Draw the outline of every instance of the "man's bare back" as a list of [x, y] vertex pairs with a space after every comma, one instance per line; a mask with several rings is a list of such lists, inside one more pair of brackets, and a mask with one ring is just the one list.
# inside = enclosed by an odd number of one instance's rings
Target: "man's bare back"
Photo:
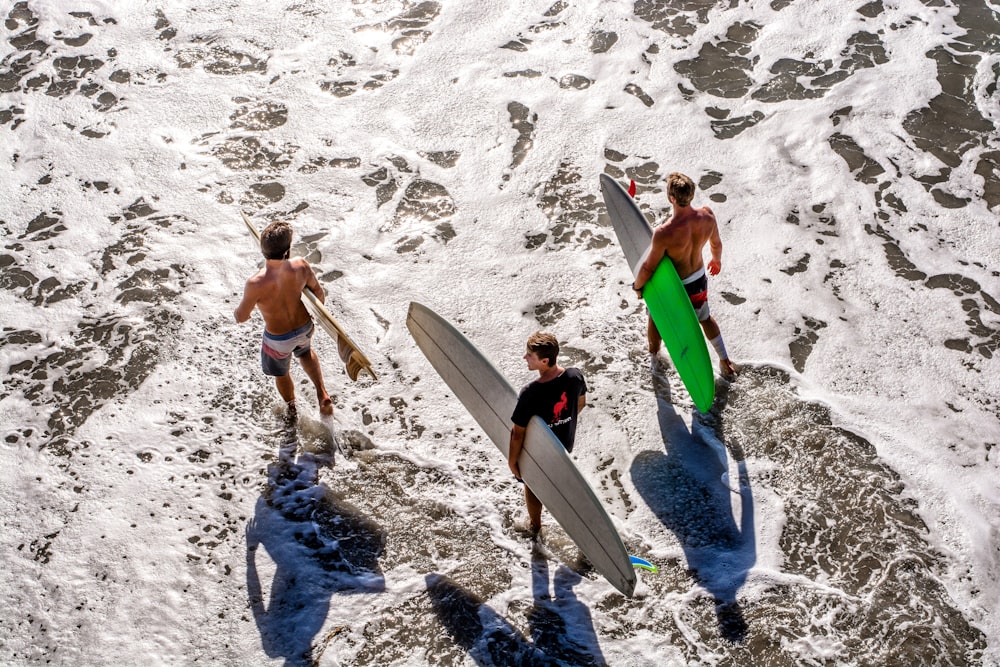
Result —
[[642, 268], [650, 277], [664, 257], [669, 257], [673, 262], [679, 275], [685, 278], [695, 273], [704, 266], [703, 251], [705, 244], [709, 242], [712, 252], [712, 258], [708, 266], [709, 273], [716, 276], [721, 268], [721, 242], [715, 217], [709, 206], [698, 208], [688, 206], [676, 207], [671, 218], [654, 230], [650, 252]]
[[308, 286], [322, 303], [325, 299], [325, 295], [311, 268], [306, 261], [300, 258], [288, 260], [268, 260], [266, 266], [247, 281], [243, 300], [235, 313], [237, 321], [242, 322], [249, 318], [254, 305], [260, 310], [265, 322], [265, 328], [269, 333], [280, 335], [301, 327], [309, 321], [310, 317], [300, 297], [303, 288]]

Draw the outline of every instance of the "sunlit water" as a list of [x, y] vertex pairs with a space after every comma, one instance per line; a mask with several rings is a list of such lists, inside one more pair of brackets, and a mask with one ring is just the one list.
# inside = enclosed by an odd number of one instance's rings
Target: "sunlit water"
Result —
[[[4, 664], [638, 665], [1000, 664], [1000, 362], [1000, 170], [998, 10], [984, 0], [452, 3], [430, 1], [77, 3], [53, 0], [5, 3], [0, 96], [0, 271], [3, 560], [0, 659]], [[410, 300], [424, 302], [456, 324], [519, 386], [531, 377], [519, 359], [526, 335], [543, 327], [564, 341], [563, 361], [584, 369], [591, 390], [573, 457], [614, 518], [629, 550], [659, 565], [626, 600], [590, 568], [547, 515], [544, 546], [534, 549], [523, 530], [523, 498], [497, 452], [418, 352], [403, 324]], [[639, 204], [658, 220], [669, 210], [662, 179], [674, 169], [690, 173], [719, 218], [725, 247], [722, 274], [710, 281], [712, 309], [743, 375], [719, 386], [715, 409], [700, 416], [665, 358], [652, 363], [644, 351], [644, 316], [598, 194], [599, 173], [637, 182]], [[239, 218], [241, 209], [257, 221], [289, 219], [326, 289], [331, 309], [374, 361], [380, 380], [348, 381], [325, 334], [314, 339], [338, 411], [333, 435], [321, 422], [299, 369], [301, 414], [288, 420], [258, 362], [260, 319], [236, 326], [230, 313], [260, 259]]]

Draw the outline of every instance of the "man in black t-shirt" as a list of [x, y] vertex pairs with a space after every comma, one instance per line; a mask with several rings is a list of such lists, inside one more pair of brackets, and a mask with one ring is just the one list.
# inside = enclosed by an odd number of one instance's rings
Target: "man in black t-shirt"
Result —
[[[582, 373], [576, 368], [563, 368], [556, 363], [559, 347], [557, 339], [551, 334], [537, 332], [529, 337], [525, 357], [529, 370], [538, 371], [540, 377], [523, 387], [511, 418], [513, 423], [509, 449], [509, 465], [517, 480], [521, 480], [518, 459], [523, 446], [525, 430], [532, 416], [539, 415], [548, 424], [568, 452], [572, 452], [579, 412], [585, 407], [587, 387]], [[531, 531], [536, 535], [541, 528], [541, 503], [531, 490], [525, 485], [525, 495]]]

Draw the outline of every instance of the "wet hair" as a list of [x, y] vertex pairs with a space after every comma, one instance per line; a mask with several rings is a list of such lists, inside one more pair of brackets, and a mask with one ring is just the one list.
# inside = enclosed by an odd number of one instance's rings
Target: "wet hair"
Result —
[[672, 172], [667, 178], [667, 193], [676, 200], [677, 205], [684, 207], [690, 205], [695, 192], [695, 185], [689, 177], [679, 172]]
[[292, 236], [292, 228], [288, 223], [281, 221], [275, 221], [268, 225], [261, 234], [261, 239], [260, 244], [262, 253], [266, 259], [275, 260], [288, 259], [290, 251]]
[[527, 349], [531, 352], [535, 353], [539, 358], [548, 360], [550, 367], [555, 367], [557, 356], [559, 352], [559, 346], [558, 341], [554, 335], [542, 332], [535, 332], [528, 338], [527, 345]]

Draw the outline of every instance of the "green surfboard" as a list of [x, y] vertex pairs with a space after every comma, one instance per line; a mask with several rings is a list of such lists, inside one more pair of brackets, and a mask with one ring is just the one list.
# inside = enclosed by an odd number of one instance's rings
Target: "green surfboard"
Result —
[[[672, 262], [668, 258], [661, 262], [653, 276], [644, 287], [643, 298], [679, 375], [699, 412], [706, 412], [711, 408], [715, 393], [715, 378], [711, 359], [703, 332], [685, 289]], [[633, 199], [619, 183], [606, 174], [601, 174], [600, 181], [603, 196], [614, 230], [635, 277], [646, 255], [652, 240], [652, 230]]]

